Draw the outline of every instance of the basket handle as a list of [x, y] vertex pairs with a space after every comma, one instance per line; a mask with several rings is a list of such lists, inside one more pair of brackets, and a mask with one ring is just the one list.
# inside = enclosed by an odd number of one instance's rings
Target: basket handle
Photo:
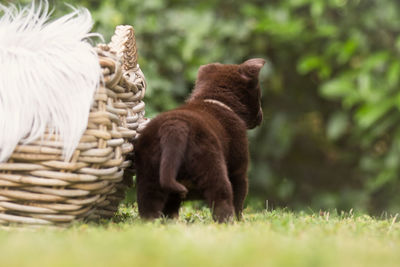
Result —
[[123, 70], [128, 71], [136, 69], [137, 63], [137, 52], [135, 35], [133, 27], [129, 25], [120, 25], [116, 27], [115, 32], [111, 39], [111, 41], [108, 46], [110, 47], [111, 51], [115, 52], [118, 57], [123, 59]]

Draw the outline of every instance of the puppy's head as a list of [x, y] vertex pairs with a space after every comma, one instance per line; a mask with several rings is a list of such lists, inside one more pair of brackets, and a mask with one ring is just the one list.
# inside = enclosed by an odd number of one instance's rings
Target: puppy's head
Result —
[[259, 75], [261, 68], [265, 65], [265, 60], [260, 58], [255, 58], [246, 61], [238, 65], [232, 65], [216, 63], [201, 66], [198, 73], [198, 77], [196, 83], [196, 87], [191, 98], [196, 98], [201, 95], [214, 98], [218, 100], [223, 99], [225, 103], [233, 109], [246, 123], [248, 129], [251, 129], [261, 124], [263, 116], [261, 105], [261, 89], [259, 83]]

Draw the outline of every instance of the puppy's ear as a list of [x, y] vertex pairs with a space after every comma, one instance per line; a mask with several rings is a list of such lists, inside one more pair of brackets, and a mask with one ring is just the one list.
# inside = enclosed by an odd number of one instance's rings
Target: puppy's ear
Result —
[[208, 74], [212, 73], [217, 71], [217, 66], [222, 65], [219, 63], [212, 63], [210, 64], [202, 65], [199, 67], [198, 74], [197, 76], [200, 77], [201, 75]]
[[264, 59], [260, 58], [252, 58], [254, 59], [250, 59], [239, 65], [239, 73], [243, 79], [250, 81], [253, 80], [257, 80], [261, 69], [264, 65], [266, 61]]

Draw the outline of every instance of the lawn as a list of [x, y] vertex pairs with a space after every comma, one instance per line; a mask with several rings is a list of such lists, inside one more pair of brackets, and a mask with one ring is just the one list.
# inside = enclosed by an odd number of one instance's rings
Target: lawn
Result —
[[255, 212], [246, 209], [243, 221], [230, 224], [217, 224], [212, 221], [208, 209], [196, 209], [186, 206], [182, 210], [180, 219], [176, 221], [163, 219], [152, 222], [144, 222], [139, 219], [135, 208], [122, 206], [115, 221], [96, 224], [77, 224], [67, 229], [43, 228], [4, 228], [0, 233], [0, 244], [1, 266], [158, 266], [333, 266], [400, 266], [400, 225], [396, 220], [397, 216], [377, 219], [366, 215], [349, 213], [317, 213], [313, 214], [297, 213], [282, 210]]

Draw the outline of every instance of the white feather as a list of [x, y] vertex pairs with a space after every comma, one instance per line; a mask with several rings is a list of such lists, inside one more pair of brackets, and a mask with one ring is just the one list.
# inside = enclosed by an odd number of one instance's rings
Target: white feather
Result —
[[32, 1], [31, 6], [23, 8], [0, 6], [0, 57], [0, 162], [6, 161], [12, 153], [19, 142], [26, 144], [41, 138], [47, 127], [52, 132], [60, 135], [63, 141], [63, 155], [66, 160], [70, 159], [79, 141], [87, 126], [88, 117], [94, 94], [99, 85], [101, 73], [97, 55], [93, 47], [86, 40], [94, 35], [89, 33], [93, 25], [90, 13], [85, 9], [73, 9], [71, 13], [53, 21], [49, 19], [50, 14], [47, 1], [41, 2], [37, 8]]

